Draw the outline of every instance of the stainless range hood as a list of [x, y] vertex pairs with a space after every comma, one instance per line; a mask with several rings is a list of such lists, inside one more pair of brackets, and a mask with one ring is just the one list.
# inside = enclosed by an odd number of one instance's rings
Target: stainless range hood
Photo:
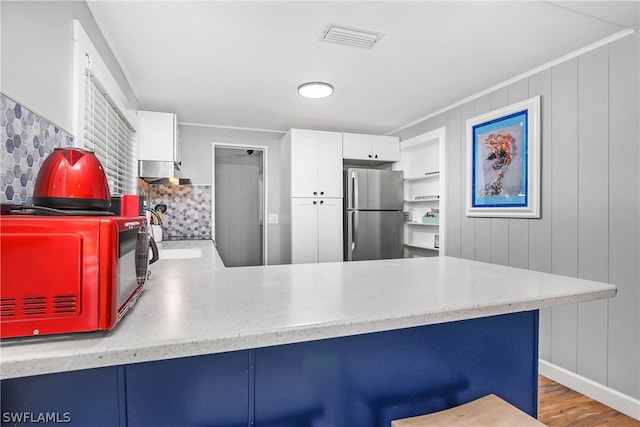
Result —
[[191, 184], [191, 180], [187, 178], [183, 178], [179, 166], [181, 164], [170, 161], [162, 161], [140, 160], [138, 162], [138, 176], [151, 184], [179, 184], [177, 185]]

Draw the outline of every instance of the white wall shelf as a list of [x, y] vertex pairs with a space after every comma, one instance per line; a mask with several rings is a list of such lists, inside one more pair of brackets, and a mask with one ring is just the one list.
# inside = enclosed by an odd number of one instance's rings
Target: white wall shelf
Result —
[[[405, 257], [422, 256], [436, 256], [440, 254], [444, 254], [445, 208], [443, 197], [445, 193], [445, 161], [444, 157], [445, 137], [444, 127], [400, 142], [400, 161], [394, 164], [394, 170], [403, 170], [405, 178], [404, 183], [404, 209], [407, 219], [413, 219], [404, 223]], [[439, 213], [438, 222], [421, 223], [422, 218], [437, 209]], [[434, 247], [437, 238], [439, 248]], [[421, 252], [422, 249], [431, 252]]]
[[413, 199], [405, 199], [404, 202], [407, 203], [418, 203], [433, 202], [437, 202], [441, 199], [439, 195], [431, 195], [429, 196], [416, 196], [415, 195]]
[[416, 181], [434, 178], [438, 178], [440, 175], [440, 171], [435, 171], [437, 172], [428, 172], [423, 175], [412, 176], [405, 178], [405, 181]]
[[421, 245], [409, 243], [405, 243], [404, 245], [405, 247], [421, 249], [425, 250], [438, 251], [439, 251], [439, 248], [435, 248], [434, 246], [425, 245]]

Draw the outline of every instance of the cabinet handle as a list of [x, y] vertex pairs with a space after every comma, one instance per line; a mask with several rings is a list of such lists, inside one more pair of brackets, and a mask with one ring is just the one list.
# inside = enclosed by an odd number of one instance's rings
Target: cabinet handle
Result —
[[377, 153], [375, 156], [376, 160], [378, 157]]
[[317, 204], [317, 201], [314, 200], [312, 203], [315, 205]]
[[321, 199], [320, 204], [323, 204], [325, 202], [322, 200]]
[[320, 195], [324, 195], [324, 191], [322, 191], [321, 190]]
[[370, 158], [372, 158], [372, 155], [370, 154], [367, 156]]
[[313, 195], [317, 195], [317, 191], [315, 191], [314, 190]]

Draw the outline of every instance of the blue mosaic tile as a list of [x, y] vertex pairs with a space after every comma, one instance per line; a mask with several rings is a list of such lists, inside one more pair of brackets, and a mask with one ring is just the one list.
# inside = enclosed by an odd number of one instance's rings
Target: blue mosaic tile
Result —
[[152, 208], [159, 204], [167, 204], [167, 210], [163, 216], [163, 238], [168, 240], [191, 239], [200, 239], [207, 240], [212, 238], [211, 212], [212, 190], [210, 185], [155, 185], [150, 185], [149, 192], [150, 196], [148, 206]]
[[43, 161], [57, 147], [70, 147], [74, 145], [74, 140], [73, 136], [4, 95], [0, 94], [0, 150], [3, 150], [0, 163], [0, 202], [5, 203], [24, 204], [31, 205], [36, 175]]

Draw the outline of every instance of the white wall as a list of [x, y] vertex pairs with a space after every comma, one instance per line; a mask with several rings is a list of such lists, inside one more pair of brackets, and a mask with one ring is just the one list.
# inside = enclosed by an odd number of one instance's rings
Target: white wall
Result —
[[84, 1], [22, 1], [2, 0], [0, 4], [1, 26], [1, 49], [2, 55], [0, 81], [0, 91], [56, 125], [68, 131], [72, 131], [72, 79], [73, 57], [72, 24], [74, 19], [79, 20], [134, 108], [139, 108], [139, 103]]
[[[446, 239], [447, 255], [613, 283], [618, 287], [618, 295], [612, 299], [542, 310], [540, 317], [540, 358], [635, 399], [640, 399], [640, 262], [639, 126], [639, 41], [636, 33], [528, 77], [410, 127], [400, 134], [403, 140], [443, 126], [447, 133], [447, 218]], [[542, 217], [538, 219], [510, 219], [466, 218], [465, 213], [465, 121], [474, 116], [535, 95], [541, 95], [542, 135]]]

